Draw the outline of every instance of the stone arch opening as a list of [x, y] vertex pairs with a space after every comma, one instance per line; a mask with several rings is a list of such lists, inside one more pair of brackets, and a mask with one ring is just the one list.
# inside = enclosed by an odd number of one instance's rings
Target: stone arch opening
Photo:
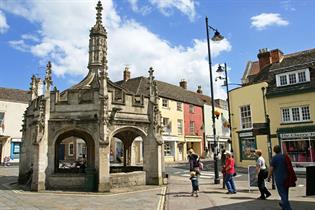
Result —
[[64, 132], [59, 135], [56, 140], [54, 145], [55, 151], [55, 173], [84, 173], [86, 167], [95, 167], [95, 143], [93, 137], [88, 133], [84, 131], [76, 129], [72, 129]]
[[[136, 127], [123, 127], [118, 129], [113, 132], [112, 137], [111, 151], [113, 151], [115, 157], [121, 159], [121, 162], [118, 160], [121, 164], [121, 166], [128, 167], [135, 166], [135, 165], [139, 166], [143, 156], [143, 145], [142, 140], [146, 138], [146, 133], [140, 129]], [[139, 155], [137, 157], [133, 156], [135, 155]]]

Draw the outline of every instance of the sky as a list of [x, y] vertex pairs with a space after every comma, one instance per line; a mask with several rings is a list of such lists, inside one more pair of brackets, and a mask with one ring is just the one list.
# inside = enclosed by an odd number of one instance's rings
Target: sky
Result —
[[[238, 87], [232, 84], [239, 84], [247, 62], [257, 60], [258, 49], [266, 48], [270, 50], [278, 48], [285, 54], [315, 48], [315, 0], [102, 0], [103, 8], [103, 22], [108, 34], [108, 62], [109, 76], [112, 81], [122, 80], [125, 66], [129, 66], [131, 73], [131, 77], [143, 76], [147, 77], [149, 68], [153, 67], [156, 79], [176, 85], [183, 79], [187, 80], [189, 90], [196, 91], [198, 85], [202, 85], [203, 94], [210, 95], [210, 86], [205, 18], [207, 16], [209, 20], [209, 25], [218, 30], [226, 38], [219, 42], [210, 41], [213, 77], [221, 76], [216, 73], [218, 64], [227, 63], [230, 88]], [[52, 61], [53, 85], [62, 91], [81, 81], [87, 73], [89, 31], [95, 22], [95, 7], [98, 0], [0, 0], [0, 87], [14, 88], [27, 90], [33, 74], [44, 78], [45, 68], [48, 61]], [[226, 98], [225, 88], [222, 80], [213, 81], [214, 87], [214, 98]], [[214, 31], [209, 30], [211, 37]]]

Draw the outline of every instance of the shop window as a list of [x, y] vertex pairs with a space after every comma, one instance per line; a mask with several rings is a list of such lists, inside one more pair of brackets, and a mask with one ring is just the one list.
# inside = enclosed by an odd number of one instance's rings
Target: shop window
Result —
[[178, 118], [177, 123], [178, 134], [181, 135], [183, 134], [183, 122], [180, 118], [179, 120]]
[[11, 147], [12, 147], [11, 150], [12, 148], [11, 153], [11, 159], [19, 159], [20, 153], [20, 149], [21, 143], [19, 142], [12, 142]]
[[315, 161], [315, 157], [312, 156], [315, 154], [314, 147], [315, 138], [300, 138], [298, 139], [282, 139], [282, 151], [287, 153], [290, 157], [292, 161], [298, 164], [301, 163], [309, 162], [313, 162]]
[[255, 137], [250, 137], [246, 138], [240, 138], [240, 148], [241, 160], [252, 160], [256, 159], [255, 152], [256, 148], [257, 149], [256, 145], [256, 141]]
[[241, 129], [248, 129], [252, 128], [252, 124], [251, 113], [250, 105], [246, 105], [241, 107], [240, 107], [241, 123]]

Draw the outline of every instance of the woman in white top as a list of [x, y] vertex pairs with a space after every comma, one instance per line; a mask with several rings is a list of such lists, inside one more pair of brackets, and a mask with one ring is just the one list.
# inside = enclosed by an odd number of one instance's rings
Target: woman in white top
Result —
[[268, 190], [265, 185], [265, 179], [267, 178], [268, 174], [268, 173], [265, 162], [264, 157], [263, 159], [261, 150], [256, 150], [255, 153], [258, 158], [257, 160], [256, 167], [256, 177], [258, 180], [258, 187], [261, 194], [261, 196], [257, 199], [265, 199], [272, 195], [271, 194]]

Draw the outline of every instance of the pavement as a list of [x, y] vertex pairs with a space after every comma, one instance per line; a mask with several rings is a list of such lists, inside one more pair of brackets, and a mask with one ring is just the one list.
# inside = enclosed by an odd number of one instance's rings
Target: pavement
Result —
[[[225, 194], [226, 190], [222, 189], [222, 179], [220, 185], [213, 184], [214, 178], [213, 170], [208, 162], [204, 165], [206, 166], [200, 178], [200, 188], [199, 197], [191, 197], [191, 183], [189, 179], [189, 172], [186, 163], [182, 162], [177, 164], [167, 165], [167, 171], [168, 177], [167, 184], [163, 186], [142, 186], [116, 189], [112, 189], [110, 193], [67, 192], [59, 191], [32, 192], [24, 190], [16, 184], [17, 180], [18, 168], [14, 167], [0, 168], [0, 210], [14, 210], [18, 209], [37, 210], [92, 210], [96, 209], [109, 210], [130, 210], [164, 210], [244, 210], [248, 209], [261, 210], [282, 210], [278, 205], [279, 197], [276, 190], [271, 190], [272, 196], [266, 200], [257, 200], [259, 193], [258, 188], [252, 188], [249, 192], [247, 181], [247, 176], [242, 170], [238, 171], [238, 175], [235, 179], [237, 190], [237, 194]], [[315, 196], [305, 196], [305, 178], [298, 178], [298, 187], [290, 188], [290, 199], [293, 210], [315, 210]], [[269, 190], [271, 188], [270, 183], [268, 183]]]
[[[249, 190], [247, 180], [244, 179], [245, 174], [240, 174], [235, 180], [237, 190], [237, 194], [226, 194], [227, 190], [222, 189], [222, 179], [220, 184], [213, 184], [214, 181], [214, 177], [204, 175], [204, 178], [199, 178], [200, 188], [199, 197], [191, 197], [191, 183], [188, 176], [178, 175], [170, 175], [168, 179], [168, 187], [166, 193], [166, 198], [165, 209], [168, 210], [213, 210], [243, 210], [247, 209], [262, 210], [281, 210], [278, 204], [279, 202], [279, 197], [276, 190], [269, 190], [273, 195], [267, 199], [269, 200], [260, 200], [256, 199], [260, 194], [257, 187], [252, 187], [250, 191]], [[290, 188], [290, 202], [293, 210], [315, 210], [315, 196], [305, 196], [305, 180], [302, 179], [298, 181], [298, 186], [294, 188]], [[271, 189], [270, 183], [268, 183], [268, 188]], [[212, 173], [204, 172], [203, 173], [211, 174]]]
[[112, 189], [110, 193], [100, 193], [78, 192], [49, 191], [39, 192], [32, 192], [23, 190], [23, 187], [17, 185], [18, 167], [11, 166], [13, 167], [0, 167], [0, 210], [78, 210], [156, 210], [160, 210], [164, 209], [165, 197], [166, 186], [142, 186], [116, 189]]

